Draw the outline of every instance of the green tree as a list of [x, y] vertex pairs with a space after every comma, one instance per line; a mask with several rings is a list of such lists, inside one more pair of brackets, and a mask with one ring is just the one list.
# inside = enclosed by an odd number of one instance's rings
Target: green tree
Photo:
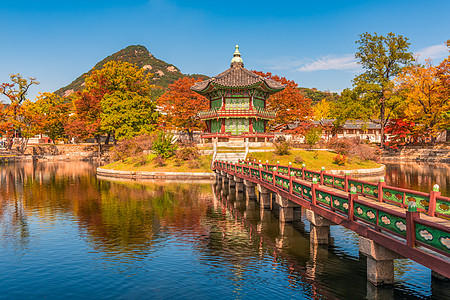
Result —
[[101, 103], [102, 112], [101, 113], [101, 128], [107, 132], [114, 132], [117, 139], [130, 139], [136, 136], [144, 134], [149, 134], [157, 128], [158, 114], [156, 111], [156, 103], [148, 96], [142, 96], [134, 92], [124, 91], [126, 92], [117, 91], [112, 94], [105, 95]]
[[[75, 108], [75, 113], [70, 119], [66, 128], [69, 133], [80, 138], [95, 137], [99, 143], [99, 136], [105, 133], [108, 135], [105, 143], [107, 143], [110, 135], [114, 133], [115, 128], [123, 127], [125, 122], [114, 124], [114, 116], [110, 116], [102, 110], [107, 106], [101, 104], [105, 101], [111, 105], [114, 100], [120, 101], [125, 100], [130, 103], [130, 98], [139, 96], [145, 98], [151, 97], [152, 92], [155, 87], [149, 83], [149, 74], [145, 74], [145, 70], [127, 62], [110, 61], [104, 65], [102, 69], [92, 71], [91, 75], [85, 78], [85, 89], [75, 94], [73, 103]], [[120, 108], [114, 104], [115, 109], [110, 109], [108, 113], [116, 113]], [[125, 136], [121, 131], [121, 137]], [[146, 99], [144, 103], [149, 103]], [[138, 107], [135, 105], [134, 110]], [[102, 125], [102, 118], [104, 122]]]
[[386, 125], [395, 112], [396, 107], [400, 104], [400, 97], [397, 97], [393, 91], [394, 86], [392, 79], [400, 73], [403, 67], [410, 65], [413, 60], [413, 55], [408, 50], [410, 44], [407, 38], [400, 35], [396, 36], [394, 33], [390, 33], [386, 36], [368, 33], [360, 34], [360, 39], [355, 43], [359, 44], [358, 50], [355, 56], [365, 72], [355, 77], [353, 81], [353, 90], [349, 91], [343, 92], [341, 101], [345, 103], [345, 107], [341, 102], [338, 106], [342, 110], [338, 113], [341, 119], [356, 118], [367, 119], [372, 121], [381, 125], [382, 139], [383, 147], [385, 138], [384, 129]]
[[320, 127], [314, 127], [316, 126], [312, 127], [305, 133], [305, 140], [307, 144], [308, 144], [310, 149], [319, 141], [322, 135], [322, 128]]

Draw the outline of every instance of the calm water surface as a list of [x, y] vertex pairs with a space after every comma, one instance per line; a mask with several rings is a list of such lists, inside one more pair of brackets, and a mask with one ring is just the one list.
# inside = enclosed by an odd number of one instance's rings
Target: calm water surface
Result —
[[[88, 163], [29, 163], [0, 166], [0, 299], [43, 298], [53, 299], [82, 298], [211, 299], [364, 299], [378, 293], [382, 299], [450, 299], [448, 287], [430, 279], [430, 270], [408, 260], [396, 260], [396, 283], [394, 287], [376, 288], [366, 282], [366, 263], [364, 257], [359, 257], [357, 235], [339, 226], [332, 226], [332, 245], [320, 247], [309, 246], [309, 224], [300, 210], [296, 212], [301, 221], [283, 226], [279, 224], [276, 213], [261, 212], [255, 201], [211, 183], [197, 183], [113, 181], [95, 178], [95, 166]], [[418, 170], [419, 179], [405, 178], [407, 184], [427, 182], [434, 184], [433, 178], [449, 183], [449, 172], [435, 175]], [[401, 169], [397, 171], [392, 166], [386, 180], [399, 180]]]

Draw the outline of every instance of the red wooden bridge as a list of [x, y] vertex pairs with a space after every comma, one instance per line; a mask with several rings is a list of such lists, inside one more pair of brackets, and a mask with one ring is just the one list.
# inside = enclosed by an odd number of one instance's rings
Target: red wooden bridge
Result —
[[[307, 209], [320, 218], [348, 228], [360, 235], [364, 240], [374, 243], [370, 245], [375, 253], [370, 255], [376, 260], [382, 256], [377, 248], [379, 245], [403, 257], [408, 258], [429, 268], [440, 275], [450, 278], [450, 198], [441, 196], [437, 186], [429, 193], [389, 186], [382, 180], [376, 183], [356, 179], [347, 175], [343, 176], [331, 174], [324, 171], [315, 171], [309, 170], [304, 167], [300, 168], [243, 161], [236, 163], [221, 161], [214, 161], [213, 170], [222, 178], [236, 182], [244, 181], [246, 185], [253, 186], [253, 194], [255, 185], [261, 191], [265, 189], [294, 204]], [[368, 262], [368, 277], [370, 271]], [[360, 239], [360, 252], [362, 243]]]

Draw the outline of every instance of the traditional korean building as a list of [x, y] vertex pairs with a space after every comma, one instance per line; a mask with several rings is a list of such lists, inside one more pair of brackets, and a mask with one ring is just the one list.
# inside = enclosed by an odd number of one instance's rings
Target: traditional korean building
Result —
[[206, 97], [210, 103], [209, 110], [205, 111], [199, 112], [199, 117], [206, 122], [207, 131], [201, 137], [209, 141], [215, 139], [220, 142], [248, 138], [250, 142], [263, 142], [274, 135], [267, 132], [268, 127], [267, 123], [271, 120], [275, 118], [275, 112], [267, 110], [267, 98], [271, 95], [286, 88], [283, 84], [260, 76], [244, 68], [244, 64], [240, 54], [238, 44], [237, 46], [232, 59], [230, 68], [216, 76], [204, 81], [196, 83], [191, 89], [196, 92]]

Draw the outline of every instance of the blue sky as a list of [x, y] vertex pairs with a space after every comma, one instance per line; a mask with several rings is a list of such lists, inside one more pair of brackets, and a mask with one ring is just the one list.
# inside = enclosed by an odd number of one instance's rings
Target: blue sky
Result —
[[197, 73], [213, 76], [228, 68], [234, 51], [234, 45], [239, 44], [246, 68], [274, 73], [294, 80], [301, 86], [338, 92], [350, 86], [352, 78], [361, 72], [354, 58], [357, 47], [355, 43], [359, 34], [366, 32], [384, 34], [391, 32], [408, 37], [411, 43], [410, 49], [422, 58], [431, 57], [437, 63], [449, 54], [444, 44], [450, 37], [450, 1], [311, 1], [205, 1], [143, 0], [131, 1], [104, 0], [52, 1], [0, 1], [0, 82], [8, 81], [10, 73], [36, 77], [42, 83], [30, 91], [29, 98], [34, 99], [38, 92], [53, 91], [68, 84], [103, 58], [129, 45], [138, 44], [145, 45], [153, 55], [180, 68], [183, 73]]

